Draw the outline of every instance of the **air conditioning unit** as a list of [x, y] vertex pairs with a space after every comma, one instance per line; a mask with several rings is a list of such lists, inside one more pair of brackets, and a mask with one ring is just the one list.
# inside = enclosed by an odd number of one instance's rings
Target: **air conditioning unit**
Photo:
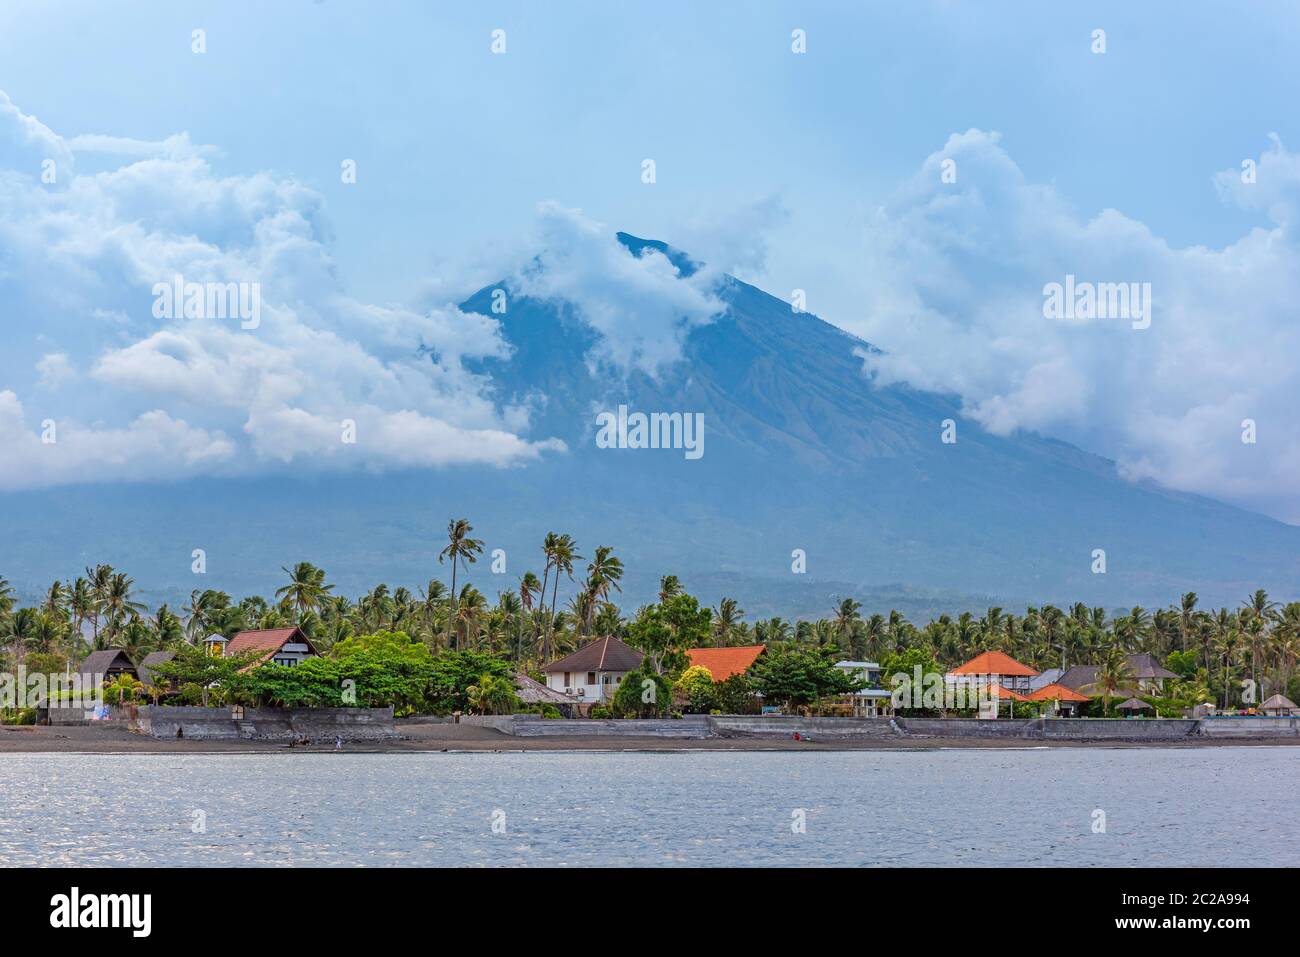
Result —
[[581, 687], [576, 689], [576, 695], [579, 697], [583, 697], [585, 694], [585, 689]]

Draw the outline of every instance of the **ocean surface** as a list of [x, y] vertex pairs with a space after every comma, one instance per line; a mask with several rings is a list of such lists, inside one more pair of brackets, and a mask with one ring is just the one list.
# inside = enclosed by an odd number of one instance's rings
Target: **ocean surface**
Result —
[[0, 865], [253, 865], [652, 866], [689, 865], [884, 866], [981, 865], [1243, 866], [1300, 864], [1300, 749], [1215, 747], [1202, 749], [1059, 749], [809, 753], [632, 753], [169, 755], [21, 754], [0, 756]]

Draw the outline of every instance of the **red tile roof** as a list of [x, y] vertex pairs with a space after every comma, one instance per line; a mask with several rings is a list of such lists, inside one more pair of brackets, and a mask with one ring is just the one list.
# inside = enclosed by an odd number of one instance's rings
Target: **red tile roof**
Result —
[[270, 658], [288, 642], [305, 643], [313, 654], [317, 653], [314, 647], [298, 627], [289, 627], [238, 632], [226, 645], [224, 655], [228, 657], [248, 653], [256, 650], [264, 652], [256, 661], [264, 661]]
[[1086, 696], [1060, 683], [1052, 683], [1041, 688], [1029, 695], [1029, 700], [1038, 701], [1057, 700], [1062, 701], [1085, 702], [1091, 700]]
[[1032, 699], [1011, 689], [994, 684], [987, 685], [987, 690], [990, 695], [1002, 699], [1010, 699], [1018, 701], [1027, 701]]
[[1024, 676], [1029, 677], [1036, 676], [1038, 672], [999, 651], [987, 651], [949, 672], [950, 675], [983, 675]]
[[715, 682], [722, 682], [735, 675], [742, 674], [749, 669], [765, 650], [765, 644], [746, 646], [686, 649], [686, 653], [691, 666], [703, 666], [709, 670]]

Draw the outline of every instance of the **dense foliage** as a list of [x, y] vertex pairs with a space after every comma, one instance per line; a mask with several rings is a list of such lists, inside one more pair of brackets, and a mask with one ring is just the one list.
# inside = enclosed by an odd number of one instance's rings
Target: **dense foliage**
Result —
[[[448, 581], [433, 579], [417, 591], [381, 584], [355, 600], [338, 594], [323, 570], [305, 561], [285, 568], [286, 583], [269, 598], [254, 595], [237, 600], [221, 590], [194, 590], [183, 610], [161, 605], [151, 613], [137, 598], [133, 579], [107, 565], [95, 565], [73, 580], [54, 582], [38, 601], [19, 607], [10, 584], [0, 577], [0, 652], [5, 670], [61, 671], [96, 649], [121, 648], [137, 664], [150, 651], [167, 648], [178, 653], [166, 676], [184, 699], [207, 704], [214, 697], [270, 702], [391, 704], [400, 710], [444, 711], [507, 707], [508, 701], [483, 677], [506, 678], [567, 654], [597, 635], [614, 635], [647, 653], [646, 673], [677, 677], [686, 666], [685, 648], [764, 643], [769, 652], [751, 674], [706, 688], [697, 682], [677, 690], [689, 710], [745, 711], [754, 708], [753, 691], [798, 708], [820, 694], [839, 694], [829, 663], [837, 658], [879, 661], [887, 675], [916, 666], [943, 671], [986, 650], [997, 649], [1039, 670], [1073, 664], [1098, 665], [1113, 699], [1130, 688], [1115, 662], [1125, 654], [1148, 651], [1181, 677], [1167, 682], [1164, 704], [1213, 700], [1226, 707], [1252, 704], [1277, 691], [1300, 697], [1300, 601], [1281, 606], [1259, 590], [1233, 609], [1202, 610], [1192, 592], [1173, 607], [1151, 611], [1138, 606], [1118, 614], [1084, 605], [1030, 607], [1021, 615], [990, 607], [983, 615], [943, 615], [918, 627], [895, 611], [864, 616], [859, 602], [842, 598], [826, 618], [793, 622], [777, 617], [749, 623], [735, 599], [723, 598], [714, 609], [704, 606], [671, 575], [663, 577], [657, 601], [627, 613], [614, 602], [625, 570], [610, 546], [599, 546], [587, 560], [571, 536], [551, 532], [542, 543], [543, 575], [528, 570], [493, 602], [459, 577], [483, 552], [468, 521], [449, 522], [447, 545], [441, 550]], [[227, 659], [197, 660], [199, 643], [206, 635], [298, 624], [326, 657], [296, 676], [273, 664], [255, 668]], [[645, 710], [638, 697], [627, 709]]]

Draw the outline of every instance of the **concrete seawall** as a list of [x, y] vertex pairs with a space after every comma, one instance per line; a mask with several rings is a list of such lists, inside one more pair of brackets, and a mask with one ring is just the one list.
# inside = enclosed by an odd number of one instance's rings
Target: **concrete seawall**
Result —
[[1069, 719], [1053, 718], [983, 720], [971, 718], [810, 718], [783, 716], [715, 716], [689, 715], [677, 720], [540, 720], [536, 714], [505, 716], [463, 716], [460, 723], [493, 728], [507, 735], [526, 737], [650, 737], [688, 739], [727, 738], [787, 739], [797, 733], [812, 740], [857, 740], [877, 738], [905, 739], [909, 738], [1144, 742], [1187, 739], [1199, 736], [1265, 739], [1281, 737], [1300, 737], [1300, 719]]
[[1293, 738], [1300, 737], [1300, 718], [1289, 717], [1242, 716], [1244, 717], [1222, 717], [1201, 719], [1196, 733], [1206, 737], [1221, 738], [1270, 738], [1274, 737]]
[[898, 737], [902, 733], [890, 718], [808, 718], [777, 716], [709, 716], [708, 723], [714, 735], [720, 737], [736, 737], [785, 738], [797, 733], [815, 738], [863, 738]]
[[392, 708], [243, 708], [242, 716], [228, 708], [143, 706], [110, 707], [110, 723], [156, 738], [180, 738], [200, 740], [294, 740], [306, 737], [317, 743], [333, 741], [337, 737], [347, 741], [391, 739], [397, 737]]

